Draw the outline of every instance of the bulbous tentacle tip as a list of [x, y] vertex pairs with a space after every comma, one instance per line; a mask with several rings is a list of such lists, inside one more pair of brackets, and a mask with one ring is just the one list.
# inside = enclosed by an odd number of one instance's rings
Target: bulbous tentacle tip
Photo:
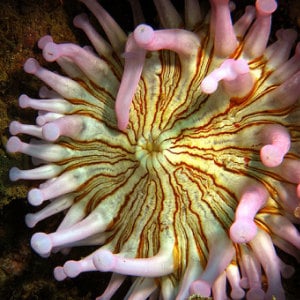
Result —
[[267, 144], [261, 148], [260, 153], [260, 157], [263, 164], [268, 167], [275, 167], [279, 166], [282, 162], [286, 153], [289, 151], [291, 143], [290, 136], [288, 130], [284, 127], [280, 125], [270, 125], [265, 127], [262, 133], [263, 141]]
[[244, 190], [235, 213], [235, 219], [234, 223], [230, 226], [230, 237], [233, 242], [238, 243], [245, 243], [249, 242], [254, 239], [257, 233], [257, 227], [254, 221], [255, 216], [258, 211], [264, 206], [267, 200], [269, 195], [266, 189], [261, 185], [250, 185]]
[[240, 288], [234, 288], [230, 294], [231, 298], [234, 299], [243, 299], [245, 295], [245, 291]]
[[192, 283], [189, 290], [190, 295], [194, 295], [195, 294], [199, 295], [203, 297], [210, 297], [211, 293], [211, 285], [207, 282], [203, 280], [197, 280], [193, 282]]
[[31, 205], [36, 206], [38, 206], [42, 204], [44, 200], [44, 197], [42, 191], [39, 189], [33, 188], [35, 189], [30, 190], [28, 194], [28, 201]]
[[93, 262], [97, 270], [98, 269], [99, 271], [106, 272], [111, 271], [114, 267], [116, 263], [116, 259], [113, 253], [105, 249], [99, 249], [93, 256]]
[[19, 106], [22, 108], [26, 108], [30, 106], [30, 99], [27, 95], [23, 94], [21, 96], [20, 94], [19, 100], [18, 98]]
[[142, 25], [137, 26], [133, 33], [135, 41], [136, 41], [139, 46], [144, 47], [146, 46], [153, 41], [154, 37], [154, 31], [152, 27], [148, 25], [144, 24], [140, 24]]
[[63, 53], [61, 53], [59, 45], [56, 44], [52, 42], [49, 42], [44, 46], [43, 51], [43, 57], [49, 62], [53, 62], [57, 60], [61, 55]]
[[44, 49], [47, 44], [49, 43], [53, 43], [53, 39], [50, 35], [47, 35], [43, 36], [43, 37], [39, 39], [38, 43], [38, 47], [41, 49]]
[[68, 277], [73, 278], [77, 277], [82, 271], [82, 269], [80, 263], [76, 261], [72, 260], [70, 260], [65, 263], [63, 267], [64, 272]]
[[28, 226], [26, 227], [32, 228], [36, 225], [37, 221], [36, 223], [35, 215], [30, 213], [28, 214], [26, 214], [25, 217], [25, 224]]
[[42, 126], [42, 133], [43, 139], [47, 140], [52, 142], [57, 140], [60, 136], [67, 136], [73, 138], [74, 138], [78, 137], [82, 130], [83, 126], [83, 121], [81, 117], [80, 116], [76, 116], [72, 115], [74, 116], [65, 116], [57, 119], [51, 122], [47, 123]]
[[13, 153], [20, 152], [22, 149], [22, 143], [20, 139], [18, 137], [14, 136], [10, 138], [9, 138], [6, 145], [6, 150], [11, 153]]
[[31, 246], [34, 250], [37, 253], [43, 257], [48, 257], [52, 249], [52, 243], [51, 239], [47, 234], [40, 232], [38, 232], [33, 235], [31, 239]]
[[86, 22], [90, 22], [88, 21], [88, 17], [86, 13], [81, 13], [83, 14], [80, 14], [74, 17], [73, 22], [74, 26], [78, 28], [82, 28]]
[[285, 153], [282, 153], [281, 149], [273, 145], [266, 145], [261, 148], [260, 153], [261, 160], [264, 165], [268, 167], [275, 167], [279, 166], [282, 162], [283, 161], [283, 157]]
[[218, 81], [213, 78], [214, 77], [208, 76], [204, 78], [200, 86], [200, 87], [203, 92], [203, 93], [210, 94], [214, 93], [217, 90], [218, 86]]
[[[205, 77], [202, 82], [200, 86], [201, 90], [205, 93], [210, 94], [216, 91], [218, 87], [220, 81], [224, 81], [224, 87], [225, 91], [231, 94], [243, 95], [249, 92], [253, 86], [253, 81], [250, 72], [248, 64], [244, 59], [240, 59], [236, 60], [232, 59], [226, 59], [221, 65]], [[232, 88], [232, 85], [237, 86], [237, 87]], [[245, 75], [248, 75], [248, 78], [245, 78]]]
[[16, 167], [12, 167], [9, 172], [9, 179], [12, 181], [16, 181], [20, 179], [20, 169]]
[[64, 116], [63, 114], [55, 113], [51, 112], [47, 112], [47, 113], [39, 115], [36, 119], [36, 124], [42, 127], [43, 126], [47, 123], [60, 118]]
[[238, 243], [246, 243], [252, 240], [255, 236], [257, 232], [257, 227], [253, 220], [251, 218], [250, 220], [244, 219], [240, 219], [236, 221], [235, 221], [230, 228], [230, 237], [233, 242]]
[[[240, 284], [241, 279], [240, 277], [240, 273], [239, 269], [237, 265], [231, 263], [226, 269], [224, 274], [224, 272], [220, 275], [219, 276], [215, 282], [214, 282], [212, 291], [215, 297], [215, 292], [217, 288], [218, 283], [222, 280], [222, 276], [224, 278], [223, 280], [226, 284], [226, 277], [229, 282], [230, 288], [231, 286], [231, 292], [230, 294], [232, 299], [244, 299], [245, 293], [245, 292]], [[227, 298], [225, 295], [225, 290], [223, 299]]]
[[58, 281], [62, 281], [67, 278], [67, 276], [64, 271], [64, 268], [60, 266], [59, 266], [55, 268], [53, 272], [53, 274], [56, 280]]
[[40, 67], [40, 65], [37, 60], [33, 58], [28, 58], [30, 59], [27, 59], [24, 65], [24, 71], [29, 74], [36, 74], [37, 70], [38, 71]]
[[256, 19], [249, 31], [246, 37], [245, 42], [244, 50], [246, 55], [250, 58], [254, 58], [262, 56], [265, 52], [269, 37], [271, 25], [271, 17], [272, 13], [276, 10], [277, 4], [275, 0], [256, 0]]
[[41, 134], [41, 128], [35, 125], [31, 125], [23, 124], [17, 121], [14, 121], [10, 123], [9, 130], [12, 135], [17, 135], [21, 133], [29, 135], [40, 138], [42, 137]]
[[277, 8], [277, 2], [274, 0], [257, 0], [256, 3], [256, 8], [259, 15], [264, 16], [268, 16], [274, 12]]
[[198, 48], [200, 45], [200, 41], [197, 35], [193, 33], [186, 30], [180, 29], [171, 29], [155, 30], [150, 26], [145, 24], [141, 24], [134, 30], [133, 37], [135, 42], [137, 46], [143, 49], [151, 51], [155, 51], [159, 50], [166, 49], [176, 52], [180, 58], [186, 58], [194, 55], [198, 52]]
[[12, 121], [9, 126], [9, 131], [12, 135], [16, 135], [21, 132], [21, 123], [17, 121]]
[[54, 141], [58, 139], [60, 135], [60, 130], [59, 126], [58, 126], [54, 123], [48, 123], [43, 126], [42, 131], [43, 137], [48, 141]]

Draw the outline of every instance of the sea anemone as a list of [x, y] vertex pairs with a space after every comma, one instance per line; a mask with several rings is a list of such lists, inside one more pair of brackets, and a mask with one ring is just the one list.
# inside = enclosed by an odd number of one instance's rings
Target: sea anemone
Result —
[[[298, 101], [300, 96], [300, 45], [295, 46], [295, 54], [290, 57], [297, 35], [293, 29], [281, 29], [276, 32], [277, 40], [268, 46], [271, 24], [271, 15], [277, 8], [276, 0], [257, 0], [255, 6], [247, 6], [245, 12], [233, 25], [230, 12], [235, 5], [227, 0], [211, 0], [211, 11], [205, 15], [197, 0], [186, 0], [184, 21], [169, 0], [154, 0], [162, 29], [155, 30], [142, 21], [128, 37], [110, 15], [94, 0], [81, 0], [99, 21], [109, 41], [100, 36], [88, 20], [87, 15], [79, 15], [74, 20], [75, 27], [82, 28], [94, 47], [81, 47], [71, 43], [55, 44], [50, 36], [42, 37], [38, 44], [46, 61], [58, 63], [63, 70], [64, 76], [45, 69], [33, 58], [28, 59], [24, 66], [25, 71], [41, 79], [48, 87], [41, 87], [38, 100], [22, 94], [19, 99], [19, 107], [37, 109], [36, 125], [29, 125], [14, 121], [9, 125], [12, 136], [6, 145], [9, 152], [20, 152], [32, 156], [35, 167], [30, 170], [10, 169], [10, 180], [47, 180], [28, 192], [28, 203], [38, 206], [48, 202], [40, 211], [26, 215], [26, 224], [30, 227], [59, 212], [66, 212], [55, 233], [36, 232], [31, 239], [32, 248], [43, 257], [47, 257], [53, 252], [64, 251], [76, 246], [100, 246], [97, 250], [78, 261], [70, 260], [54, 269], [55, 279], [62, 280], [89, 271], [112, 272], [111, 280], [104, 292], [98, 299], [110, 299], [127, 276], [132, 276], [133, 282], [125, 299], [185, 299], [193, 295], [224, 300], [229, 296], [233, 299], [285, 299], [280, 277], [290, 277], [294, 269], [282, 261], [275, 252], [275, 245], [300, 261], [300, 235], [293, 223], [299, 223], [300, 211], [300, 110]], [[142, 11], [138, 1], [130, 1], [136, 21], [142, 19]], [[20, 140], [17, 134], [25, 134], [34, 137], [28, 144]]]

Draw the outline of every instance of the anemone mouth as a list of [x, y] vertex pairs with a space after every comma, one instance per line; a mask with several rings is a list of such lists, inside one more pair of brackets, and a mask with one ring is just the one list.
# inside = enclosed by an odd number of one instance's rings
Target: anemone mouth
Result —
[[150, 136], [149, 135], [147, 139], [146, 139], [142, 137], [138, 140], [137, 144], [140, 149], [136, 150], [143, 150], [149, 154], [147, 155], [154, 155], [160, 153], [163, 149], [162, 142], [157, 139], [155, 139]]
[[165, 161], [167, 152], [164, 146], [164, 144], [162, 140], [158, 138], [153, 138], [150, 134], [147, 138], [141, 137], [138, 139], [137, 144], [135, 150], [135, 156], [136, 158], [139, 162], [141, 166], [149, 171], [156, 167], [157, 168]]
[[[49, 204], [36, 213], [27, 215], [26, 222], [30, 227], [58, 212], [68, 211], [55, 233], [34, 233], [31, 242], [33, 249], [42, 256], [74, 246], [101, 245], [99, 249], [79, 261], [69, 261], [54, 270], [55, 277], [60, 280], [89, 271], [113, 272], [112, 279], [102, 297], [110, 298], [127, 275], [137, 277], [128, 293], [128, 298], [134, 298], [142, 292], [141, 298], [187, 299], [192, 293], [208, 297], [212, 294], [218, 299], [227, 299], [226, 281], [230, 285], [232, 299], [247, 296], [284, 298], [280, 277], [285, 266], [277, 256], [272, 242], [300, 260], [298, 250], [300, 246], [299, 233], [292, 223], [299, 212], [300, 154], [298, 149], [299, 81], [300, 65], [298, 51], [292, 58], [288, 57], [295, 39], [295, 34], [278, 34], [278, 40], [267, 48], [272, 13], [277, 6], [274, 0], [256, 1], [256, 8], [248, 8], [245, 13], [233, 26], [228, 1], [212, 0], [211, 19], [201, 17], [198, 1], [186, 1], [187, 27], [204, 29], [201, 33], [181, 29], [183, 22], [170, 1], [154, 1], [159, 15], [167, 29], [155, 30], [147, 25], [141, 25], [127, 37], [123, 31], [101, 6], [95, 0], [81, 0], [96, 15], [110, 42], [102, 40], [84, 16], [76, 18], [75, 25], [86, 33], [99, 55], [91, 51], [72, 44], [54, 44], [51, 37], [46, 37], [39, 42], [46, 60], [57, 62], [68, 76], [62, 76], [44, 69], [35, 59], [29, 59], [24, 66], [25, 71], [40, 78], [53, 89], [40, 92], [42, 99], [34, 99], [22, 94], [19, 105], [39, 110], [37, 125], [11, 124], [11, 134], [26, 133], [39, 139], [26, 143], [13, 136], [7, 144], [8, 151], [25, 153], [35, 158], [40, 166], [32, 170], [26, 171], [15, 168], [10, 173], [11, 180], [26, 179], [42, 179], [47, 180], [29, 192], [28, 199], [32, 205]], [[131, 0], [131, 5], [137, 10], [138, 2]]]
[[153, 154], [158, 153], [162, 151], [162, 148], [160, 144], [155, 141], [149, 140], [142, 146], [144, 150], [148, 152], [150, 155]]

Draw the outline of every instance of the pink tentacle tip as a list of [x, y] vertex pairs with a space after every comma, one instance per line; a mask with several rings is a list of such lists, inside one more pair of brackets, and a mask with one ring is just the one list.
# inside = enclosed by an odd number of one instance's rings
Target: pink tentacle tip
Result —
[[210, 94], [216, 91], [218, 87], [219, 82], [222, 80], [230, 82], [235, 80], [240, 77], [238, 76], [244, 75], [249, 73], [249, 67], [246, 61], [243, 59], [236, 60], [232, 59], [226, 59], [220, 66], [220, 67], [216, 69], [203, 79], [203, 80], [200, 86], [202, 91], [205, 93]]
[[60, 46], [52, 42], [48, 42], [43, 49], [43, 55], [45, 59], [49, 62], [52, 62], [57, 60], [61, 55], [59, 47]]
[[58, 139], [60, 135], [60, 128], [54, 123], [49, 123], [44, 125], [42, 131], [43, 133], [43, 137], [48, 141], [54, 141]]
[[142, 25], [137, 26], [133, 33], [135, 41], [137, 42], [137, 44], [143, 48], [150, 44], [153, 40], [155, 35], [154, 32], [153, 28], [151, 26], [144, 24], [140, 24]]
[[257, 232], [257, 227], [254, 221], [255, 216], [258, 211], [264, 206], [268, 198], [268, 193], [264, 187], [259, 185], [251, 186], [246, 189], [243, 194], [238, 205], [235, 215], [235, 220], [230, 228], [230, 237], [233, 242], [238, 243], [245, 243], [250, 241], [256, 236]]
[[236, 287], [233, 289], [232, 290], [232, 291], [230, 295], [232, 299], [243, 299], [245, 295], [245, 291], [240, 288]]
[[25, 217], [25, 223], [27, 226], [27, 227], [31, 228], [35, 227], [36, 223], [37, 225], [37, 221], [35, 215], [36, 214], [34, 214], [28, 213], [30, 214], [26, 214]]
[[20, 179], [20, 169], [16, 167], [12, 167], [9, 172], [9, 179], [12, 181], [16, 181]]
[[40, 67], [40, 65], [37, 60], [33, 58], [28, 58], [30, 59], [27, 59], [24, 65], [24, 71], [29, 74], [36, 74], [37, 70], [38, 71]]
[[282, 163], [284, 155], [285, 154], [281, 147], [278, 145], [266, 145], [262, 147], [260, 152], [261, 160], [264, 165], [268, 167], [274, 167], [278, 166]]
[[286, 153], [289, 151], [291, 142], [290, 140], [290, 136], [287, 130], [283, 126], [277, 125], [271, 125], [264, 129], [263, 135], [265, 139], [267, 144], [261, 148], [260, 153], [261, 160], [264, 165], [268, 167], [275, 167], [279, 166], [282, 162]]
[[257, 0], [256, 3], [256, 8], [259, 15], [264, 16], [268, 16], [272, 14], [277, 8], [277, 2], [274, 0]]
[[20, 122], [16, 121], [12, 121], [9, 126], [9, 131], [12, 135], [16, 135], [20, 133], [22, 131], [21, 127], [22, 129], [22, 124]]
[[186, 58], [193, 55], [197, 53], [200, 41], [196, 34], [190, 32], [182, 29], [173, 29], [153, 30], [153, 28], [144, 24], [140, 24], [134, 31], [133, 36], [136, 43], [140, 48], [147, 50], [154, 51], [163, 49], [167, 49], [176, 52], [180, 58]]
[[30, 99], [27, 95], [23, 94], [21, 96], [20, 94], [19, 100], [18, 98], [19, 106], [22, 108], [26, 108], [30, 106]]
[[55, 268], [53, 274], [56, 280], [58, 281], [62, 281], [66, 279], [67, 277], [67, 276], [64, 271], [64, 268], [60, 266], [59, 266]]
[[233, 242], [238, 243], [246, 243], [250, 241], [254, 238], [257, 233], [257, 227], [255, 223], [252, 219], [242, 219], [234, 222], [230, 228], [230, 237]]
[[71, 260], [65, 263], [63, 267], [65, 273], [68, 277], [73, 278], [77, 277], [83, 270], [79, 262]]
[[42, 134], [44, 139], [48, 141], [55, 141], [61, 136], [67, 136], [73, 138], [79, 135], [82, 130], [83, 124], [82, 119], [78, 116], [65, 116], [57, 119], [42, 126]]
[[114, 267], [116, 263], [116, 259], [113, 253], [109, 251], [104, 249], [100, 249], [94, 254], [93, 258], [93, 262], [97, 270], [98, 269], [99, 271], [106, 272], [111, 271]]
[[83, 13], [81, 14], [80, 14], [74, 17], [73, 22], [74, 26], [78, 28], [83, 28], [85, 24], [89, 22], [87, 14]]
[[44, 201], [44, 197], [42, 191], [39, 189], [33, 188], [35, 189], [30, 190], [28, 194], [28, 201], [31, 205], [36, 206], [37, 206], [41, 205]]
[[21, 152], [19, 151], [21, 151], [23, 147], [22, 146], [23, 143], [21, 141], [18, 137], [12, 136], [14, 137], [9, 138], [6, 145], [6, 150], [11, 153]]
[[40, 232], [38, 232], [33, 235], [31, 239], [31, 246], [34, 250], [37, 253], [43, 257], [48, 257], [52, 249], [52, 243], [51, 239], [47, 234]]
[[49, 35], [47, 35], [43, 36], [43, 37], [39, 39], [38, 43], [38, 47], [41, 49], [45, 49], [44, 48], [48, 43], [52, 43], [53, 42], [53, 38]]

